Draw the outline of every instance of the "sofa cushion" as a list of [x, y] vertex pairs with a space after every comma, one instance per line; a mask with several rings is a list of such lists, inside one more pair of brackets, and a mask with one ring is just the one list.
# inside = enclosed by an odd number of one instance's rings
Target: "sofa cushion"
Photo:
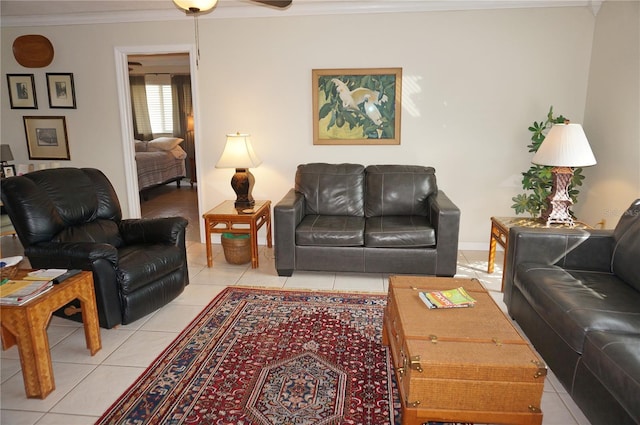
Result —
[[400, 165], [371, 165], [366, 168], [365, 203], [365, 216], [370, 217], [392, 215], [426, 215], [427, 211], [426, 199], [432, 194], [437, 192], [435, 169], [431, 167]]
[[348, 215], [338, 216], [307, 215], [302, 220], [295, 230], [296, 245], [317, 246], [362, 246], [364, 243], [364, 235], [365, 221], [364, 217], [346, 216]]
[[638, 262], [640, 258], [640, 199], [637, 199], [623, 215], [619, 221], [614, 231], [614, 238], [616, 242], [612, 260], [612, 271], [624, 281], [635, 288], [636, 290], [640, 291], [640, 266]]
[[640, 334], [618, 334], [610, 332], [595, 331], [587, 334], [581, 361], [601, 382], [606, 389], [615, 397], [635, 421], [640, 421], [640, 368]]
[[423, 247], [434, 246], [436, 242], [435, 231], [425, 216], [379, 216], [366, 218], [365, 231], [365, 246], [370, 247], [400, 247], [404, 248], [413, 247]]
[[313, 163], [298, 165], [295, 180], [295, 190], [302, 193], [305, 198], [306, 214], [320, 215], [364, 216], [364, 166], [356, 164], [335, 164]]
[[637, 332], [640, 327], [640, 293], [613, 274], [598, 272], [572, 271], [555, 266], [533, 263], [522, 263], [517, 266], [514, 282], [531, 305], [550, 326], [578, 353], [582, 353], [586, 332], [600, 330], [629, 333]]

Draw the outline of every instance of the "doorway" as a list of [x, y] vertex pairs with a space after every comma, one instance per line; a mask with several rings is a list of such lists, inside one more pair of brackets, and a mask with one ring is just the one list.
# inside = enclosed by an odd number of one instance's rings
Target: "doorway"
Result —
[[[136, 127], [132, 112], [132, 103], [129, 79], [130, 75], [147, 73], [157, 75], [168, 73], [188, 73], [190, 79], [192, 112], [184, 138], [186, 142], [188, 156], [185, 160], [186, 178], [182, 180], [181, 189], [186, 191], [193, 190], [197, 192], [197, 196], [186, 196], [186, 199], [192, 199], [198, 204], [190, 207], [197, 211], [196, 222], [191, 225], [199, 228], [199, 241], [203, 242], [202, 224], [197, 217], [201, 217], [202, 191], [197, 191], [199, 147], [197, 83], [196, 73], [191, 71], [195, 69], [193, 50], [192, 46], [144, 46], [142, 47], [116, 47], [115, 51], [122, 127], [121, 131], [124, 154], [125, 177], [127, 184], [127, 198], [129, 206], [129, 213], [131, 217], [142, 217], [142, 212], [133, 135], [137, 133]], [[163, 187], [150, 190], [162, 193]], [[165, 192], [169, 189], [168, 185], [164, 188]], [[172, 207], [170, 213], [176, 212]]]

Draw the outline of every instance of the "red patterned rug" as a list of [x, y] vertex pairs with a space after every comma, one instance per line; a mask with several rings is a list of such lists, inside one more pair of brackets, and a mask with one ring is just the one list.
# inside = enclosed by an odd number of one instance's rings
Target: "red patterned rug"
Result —
[[380, 344], [386, 295], [288, 291], [239, 288], [231, 287], [219, 294], [100, 419], [96, 424], [130, 424], [303, 425], [358, 424], [382, 425], [399, 423], [399, 406], [388, 349]]

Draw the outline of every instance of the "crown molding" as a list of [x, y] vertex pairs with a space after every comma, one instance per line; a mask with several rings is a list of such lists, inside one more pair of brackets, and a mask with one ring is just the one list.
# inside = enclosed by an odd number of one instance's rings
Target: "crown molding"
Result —
[[[218, 6], [209, 12], [199, 15], [200, 19], [221, 19], [304, 16], [347, 14], [401, 13], [441, 11], [482, 10], [526, 8], [573, 7], [589, 7], [596, 16], [604, 0], [416, 0], [404, 1], [382, 0], [339, 1], [295, 0], [289, 8], [283, 10], [255, 5], [235, 5], [228, 2], [221, 1]], [[164, 9], [160, 10], [98, 12], [13, 16], [0, 16], [0, 27], [23, 27], [125, 23], [183, 20], [186, 14], [179, 10]]]

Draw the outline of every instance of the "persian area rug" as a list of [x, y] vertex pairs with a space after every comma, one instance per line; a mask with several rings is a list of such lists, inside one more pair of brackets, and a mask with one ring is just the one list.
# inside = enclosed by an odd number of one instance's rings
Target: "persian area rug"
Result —
[[386, 295], [359, 294], [252, 289], [229, 287], [219, 294], [100, 419], [96, 424], [137, 424], [294, 425], [367, 424], [371, 425], [400, 424], [400, 409], [388, 348], [381, 345], [383, 317]]

